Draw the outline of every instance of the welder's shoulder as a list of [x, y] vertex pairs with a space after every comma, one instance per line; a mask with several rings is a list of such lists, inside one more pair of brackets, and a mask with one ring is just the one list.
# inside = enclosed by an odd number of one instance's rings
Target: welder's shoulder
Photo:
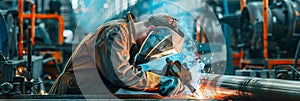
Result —
[[117, 31], [121, 30], [126, 29], [127, 24], [126, 20], [122, 19], [117, 19], [119, 20], [113, 20], [108, 22], [103, 25], [105, 26], [103, 26], [105, 30], [109, 31], [110, 30], [119, 30]]
[[104, 38], [105, 36], [109, 36], [113, 37], [118, 33], [123, 33], [122, 36], [126, 36], [124, 35], [128, 33], [126, 33], [127, 31], [127, 26], [126, 28], [127, 24], [126, 21], [123, 19], [117, 19], [119, 20], [114, 20], [107, 22], [99, 27], [98, 28], [95, 33], [97, 34], [93, 36], [95, 36], [98, 37], [96, 36]]

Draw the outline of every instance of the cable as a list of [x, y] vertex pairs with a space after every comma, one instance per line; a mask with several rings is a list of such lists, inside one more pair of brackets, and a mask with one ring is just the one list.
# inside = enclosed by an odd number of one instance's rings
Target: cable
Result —
[[[298, 63], [299, 53], [300, 49], [299, 51], [300, 45], [300, 39], [298, 42], [297, 48], [295, 54], [293, 67], [297, 70]], [[292, 75], [292, 77], [294, 77], [295, 73], [293, 70]], [[294, 78], [292, 78], [292, 79], [293, 79]]]

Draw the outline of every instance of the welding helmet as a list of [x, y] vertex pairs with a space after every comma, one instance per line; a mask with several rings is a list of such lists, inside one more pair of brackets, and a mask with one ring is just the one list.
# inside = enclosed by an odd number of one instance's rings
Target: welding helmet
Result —
[[174, 54], [176, 54], [180, 52], [183, 46], [184, 40], [184, 36], [181, 32], [180, 34], [178, 33], [174, 30], [168, 27], [162, 26], [158, 26], [156, 27], [148, 33], [147, 37], [146, 37], [141, 45], [137, 54], [134, 58], [134, 64], [136, 65], [146, 63], [152, 60], [159, 59], [163, 57], [168, 56]]

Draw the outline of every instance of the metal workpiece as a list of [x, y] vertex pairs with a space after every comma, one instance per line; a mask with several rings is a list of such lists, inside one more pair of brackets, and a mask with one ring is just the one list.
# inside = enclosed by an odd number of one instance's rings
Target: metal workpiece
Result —
[[[16, 99], [34, 100], [41, 100], [39, 99], [48, 100], [59, 100], [57, 101], [66, 100], [76, 100], [80, 101], [93, 100], [129, 100], [127, 101], [139, 100], [137, 101], [144, 100], [166, 100], [170, 101], [177, 100], [188, 100], [186, 99], [193, 100], [197, 100], [196, 98], [189, 95], [184, 95], [168, 97], [163, 97], [157, 94], [115, 94], [112, 96], [108, 94], [106, 95], [80, 95], [62, 94], [59, 94], [55, 95], [18, 95], [4, 96], [0, 96], [0, 99], [11, 99], [18, 100]], [[210, 101], [215, 99], [201, 99], [201, 101]]]
[[225, 100], [223, 99], [238, 100], [255, 100], [272, 101], [276, 100], [277, 101], [299, 101], [300, 99], [300, 82], [298, 81], [285, 80], [273, 79], [267, 79], [250, 77], [236, 76], [219, 75], [213, 74], [204, 74], [202, 78], [202, 82], [200, 85], [200, 90], [203, 95], [204, 96], [208, 98], [220, 99]]

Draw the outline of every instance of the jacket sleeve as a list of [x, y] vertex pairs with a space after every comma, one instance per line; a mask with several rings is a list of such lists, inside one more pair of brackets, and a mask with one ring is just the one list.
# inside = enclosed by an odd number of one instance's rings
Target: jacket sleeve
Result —
[[106, 43], [106, 49], [104, 49], [108, 54], [107, 53], [108, 58], [111, 63], [107, 63], [105, 67], [104, 72], [108, 72], [107, 73], [103, 73], [109, 81], [113, 83], [114, 85], [124, 89], [133, 90], [143, 91], [148, 92], [157, 92], [159, 91], [160, 81], [160, 76], [156, 74], [150, 72], [146, 72], [140, 71], [131, 64], [129, 62], [130, 56], [129, 51], [131, 47], [131, 42], [130, 37], [131, 35], [127, 32], [125, 28], [121, 27], [116, 27], [110, 29], [104, 32], [110, 33], [109, 34], [108, 38], [114, 40], [110, 42], [109, 39]]

